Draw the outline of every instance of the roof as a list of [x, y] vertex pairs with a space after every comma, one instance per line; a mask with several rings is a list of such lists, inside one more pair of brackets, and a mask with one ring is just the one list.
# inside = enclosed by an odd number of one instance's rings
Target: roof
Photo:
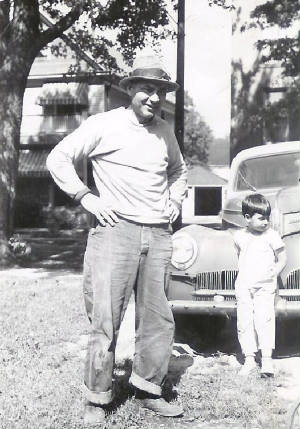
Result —
[[212, 172], [209, 167], [201, 165], [194, 165], [188, 168], [188, 185], [191, 186], [197, 186], [203, 185], [212, 186], [221, 185], [225, 185], [227, 182], [219, 176]]
[[20, 150], [19, 161], [19, 169], [18, 167], [19, 176], [24, 177], [48, 177], [49, 173], [46, 164], [46, 160], [49, 153], [51, 149], [44, 149], [42, 150]]
[[58, 58], [60, 57], [55, 58], [41, 57], [37, 57], [34, 62], [31, 68], [30, 73], [30, 77], [39, 76], [60, 75], [64, 75], [68, 73], [70, 69], [70, 66], [75, 64], [75, 60], [71, 58]]

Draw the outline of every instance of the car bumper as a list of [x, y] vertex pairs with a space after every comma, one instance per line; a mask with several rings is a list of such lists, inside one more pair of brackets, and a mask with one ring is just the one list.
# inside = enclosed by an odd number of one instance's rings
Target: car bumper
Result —
[[[209, 301], [198, 301], [178, 300], [170, 301], [171, 308], [174, 314], [191, 314], [222, 315], [226, 317], [236, 315], [236, 308], [237, 304], [236, 301], [225, 301], [221, 302]], [[287, 318], [300, 316], [300, 301], [287, 301], [283, 299], [279, 299], [276, 303], [275, 308], [276, 316], [281, 317], [285, 317]]]

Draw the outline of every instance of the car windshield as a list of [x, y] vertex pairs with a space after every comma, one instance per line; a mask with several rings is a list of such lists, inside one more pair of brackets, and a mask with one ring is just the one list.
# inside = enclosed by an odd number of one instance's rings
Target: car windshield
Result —
[[293, 153], [279, 154], [246, 160], [239, 166], [235, 186], [237, 191], [247, 190], [251, 190], [255, 191], [260, 189], [267, 188], [293, 186], [299, 184], [299, 152]]

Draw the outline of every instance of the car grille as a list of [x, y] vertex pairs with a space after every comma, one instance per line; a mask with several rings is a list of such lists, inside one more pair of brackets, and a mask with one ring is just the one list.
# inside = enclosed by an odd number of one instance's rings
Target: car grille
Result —
[[299, 269], [291, 272], [288, 276], [286, 282], [286, 288], [289, 289], [299, 289], [300, 285], [299, 278]]
[[[300, 293], [299, 295], [300, 283], [299, 279], [300, 277], [300, 270], [298, 269], [293, 271], [288, 275], [286, 282], [285, 290], [292, 292], [292, 293], [287, 296], [283, 297], [288, 301], [300, 301]], [[291, 291], [295, 290], [295, 294]]]
[[[203, 291], [232, 291], [232, 294], [224, 294], [224, 298], [226, 301], [231, 300], [235, 300], [234, 290], [234, 286], [238, 271], [236, 270], [224, 270], [222, 271], [206, 272], [200, 273], [196, 275], [195, 289]], [[299, 269], [291, 272], [287, 277], [286, 283], [279, 293], [286, 301], [300, 301], [300, 295], [299, 291], [300, 287], [300, 274]], [[203, 295], [194, 297], [195, 300], [208, 301], [212, 300], [213, 295], [209, 294], [206, 296], [204, 292]]]
[[206, 272], [197, 274], [196, 279], [196, 290], [202, 289], [215, 290], [234, 290], [234, 286], [235, 280], [237, 276], [237, 270], [227, 270], [229, 271], [222, 270], [224, 271]]

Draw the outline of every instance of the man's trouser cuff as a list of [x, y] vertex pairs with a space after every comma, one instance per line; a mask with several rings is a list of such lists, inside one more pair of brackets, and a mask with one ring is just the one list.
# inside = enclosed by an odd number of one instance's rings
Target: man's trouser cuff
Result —
[[151, 394], [161, 396], [161, 387], [157, 385], [146, 380], [134, 373], [132, 373], [130, 378], [129, 381], [132, 385], [139, 389], [147, 392]]
[[85, 397], [89, 402], [100, 405], [106, 405], [112, 402], [113, 397], [112, 390], [111, 390], [104, 392], [96, 392], [89, 390], [85, 384], [83, 384], [82, 390]]

